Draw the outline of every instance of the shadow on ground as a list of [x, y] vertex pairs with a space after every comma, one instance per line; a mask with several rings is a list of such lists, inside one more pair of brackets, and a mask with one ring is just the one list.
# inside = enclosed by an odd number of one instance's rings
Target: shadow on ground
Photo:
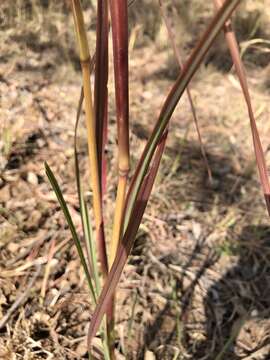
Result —
[[236, 264], [225, 273], [220, 280], [210, 287], [204, 300], [204, 304], [207, 322], [206, 323], [206, 334], [207, 340], [200, 345], [198, 353], [210, 354], [206, 359], [227, 359], [236, 360], [244, 358], [247, 359], [270, 359], [270, 353], [270, 280], [270, 226], [260, 226], [251, 225], [244, 228], [240, 237], [237, 252], [238, 260]]
[[[158, 359], [173, 359], [179, 349], [179, 354], [184, 354], [198, 360], [211, 360], [270, 359], [270, 353], [270, 233], [270, 227], [262, 225], [246, 225], [249, 217], [245, 212], [252, 196], [259, 190], [252, 170], [248, 175], [236, 169], [231, 157], [207, 154], [214, 177], [214, 186], [209, 184], [205, 167], [201, 158], [200, 148], [192, 143], [186, 142], [180, 152], [174, 147], [168, 149], [168, 158], [175, 163], [167, 163], [163, 176], [167, 176], [170, 169], [174, 168], [175, 173], [166, 184], [170, 195], [170, 186], [174, 187], [177, 180], [178, 201], [192, 201], [195, 205], [194, 214], [188, 216], [187, 221], [192, 221], [201, 216], [203, 226], [207, 226], [202, 217], [207, 212], [216, 207], [220, 217], [224, 216], [230, 207], [241, 207], [244, 227], [234, 237], [226, 251], [220, 251], [218, 244], [211, 242], [207, 234], [203, 234], [196, 239], [192, 235], [184, 236], [184, 241], [178, 243], [177, 252], [159, 256], [158, 277], [165, 282], [166, 276], [175, 279], [175, 296], [169, 296], [161, 310], [153, 315], [153, 319], [144, 327], [143, 345], [137, 359], [144, 359], [145, 353], [148, 349], [154, 352]], [[182, 226], [185, 213], [179, 219], [175, 218], [173, 227]], [[258, 195], [254, 200], [254, 210], [261, 200]], [[147, 246], [143, 246], [143, 252], [147, 256]], [[244, 190], [250, 191], [248, 198]]]
[[[214, 153], [206, 149], [206, 153], [214, 181], [210, 184], [204, 161], [202, 158], [200, 146], [195, 142], [184, 140], [182, 142], [175, 142], [166, 150], [167, 158], [161, 165], [162, 177], [162, 182], [166, 184], [166, 195], [169, 199], [172, 196], [180, 202], [193, 202], [197, 210], [202, 212], [209, 211], [215, 206], [224, 206], [227, 208], [232, 205], [236, 205], [242, 208], [244, 203], [249, 202], [250, 198], [244, 194], [247, 192], [253, 195], [258, 189], [258, 183], [254, 176], [256, 169], [255, 161], [252, 165], [252, 158], [246, 159], [239, 149], [235, 148], [222, 150], [223, 147], [228, 146], [228, 140], [224, 137], [222, 145], [220, 140]], [[254, 201], [258, 200], [258, 196], [252, 200]], [[221, 133], [220, 138], [223, 138]]]
[[[157, 355], [157, 359], [172, 359], [179, 350], [197, 360], [219, 360], [223, 359], [238, 360], [242, 359], [257, 360], [266, 360], [270, 358], [270, 239], [270, 226], [260, 226], [251, 225], [244, 228], [235, 249], [235, 253], [232, 257], [232, 264], [224, 274], [219, 274], [221, 256], [207, 246], [204, 241], [196, 243], [190, 256], [186, 261], [172, 267], [175, 272], [177, 298], [169, 298], [163, 308], [155, 317], [153, 322], [144, 328], [144, 345], [138, 358], [143, 360], [146, 349], [150, 349]], [[203, 256], [204, 260], [199, 262]]]

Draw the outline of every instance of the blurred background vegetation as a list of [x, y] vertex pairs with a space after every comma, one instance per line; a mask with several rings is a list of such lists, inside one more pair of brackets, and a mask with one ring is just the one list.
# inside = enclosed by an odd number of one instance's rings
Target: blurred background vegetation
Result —
[[[10, 1], [1, 2], [0, 9], [0, 20], [1, 42], [8, 43], [2, 57], [2, 62], [19, 53], [22, 46], [29, 48], [38, 53], [47, 50], [54, 53], [52, 60], [55, 66], [61, 62], [66, 62], [71, 59], [77, 69], [76, 61], [76, 49], [68, 4], [68, 0], [57, 1], [53, 0], [14, 0], [11, 5]], [[244, 56], [245, 62], [257, 66], [267, 66], [270, 59], [270, 27], [266, 25], [270, 23], [270, 2], [267, 6], [263, 0], [245, 0], [239, 8], [234, 19], [234, 23]], [[189, 53], [194, 44], [210, 19], [214, 10], [212, 2], [207, 2], [199, 0], [164, 0], [171, 24], [175, 31], [177, 43], [185, 54]], [[137, 47], [145, 46], [150, 42], [154, 42], [158, 48], [171, 50], [168, 44], [167, 32], [160, 16], [158, 0], [136, 0], [131, 2], [130, 11], [130, 31], [133, 44]], [[224, 42], [220, 37], [206, 59], [206, 63], [212, 63], [221, 70], [230, 70], [231, 62]], [[94, 48], [95, 11], [96, 1], [84, 0], [83, 4], [85, 8], [92, 52]], [[15, 46], [9, 46], [12, 42]]]

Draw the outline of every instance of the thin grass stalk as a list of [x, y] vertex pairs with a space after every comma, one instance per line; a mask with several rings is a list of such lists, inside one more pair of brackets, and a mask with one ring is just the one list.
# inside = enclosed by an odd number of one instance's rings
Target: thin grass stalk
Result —
[[117, 252], [123, 227], [123, 216], [124, 212], [126, 195], [127, 183], [127, 175], [124, 176], [120, 175], [119, 176], [117, 191], [116, 202], [114, 217], [113, 230], [112, 240], [111, 243], [109, 261], [109, 267], [111, 268]]
[[77, 36], [77, 40], [79, 47], [80, 60], [81, 64], [83, 80], [83, 84], [85, 104], [86, 120], [88, 144], [89, 159], [89, 163], [91, 178], [91, 185], [93, 196], [93, 206], [94, 214], [98, 245], [98, 250], [101, 266], [101, 270], [104, 278], [106, 278], [108, 270], [108, 265], [104, 232], [104, 227], [102, 215], [102, 210], [101, 189], [100, 185], [98, 161], [96, 137], [95, 121], [92, 100], [92, 95], [90, 79], [91, 72], [90, 71], [90, 54], [86, 34], [82, 10], [80, 0], [72, 0], [72, 7], [75, 27]]
[[[90, 77], [91, 73], [90, 64], [90, 55], [81, 5], [80, 0], [72, 0], [72, 7], [75, 27], [77, 36], [77, 40], [79, 47], [80, 60], [81, 64], [83, 80], [83, 89], [85, 105], [87, 131], [90, 172], [91, 176], [91, 185], [93, 196], [93, 207], [97, 238], [97, 247], [101, 266], [101, 270], [104, 280], [106, 279], [108, 272], [108, 263], [106, 249], [104, 227], [102, 212], [101, 180], [99, 176], [98, 155], [96, 137], [96, 128], [92, 98]], [[104, 340], [108, 347], [110, 352], [111, 347], [110, 334], [110, 326], [107, 326], [105, 319], [104, 324]], [[111, 323], [113, 305], [108, 308], [108, 322]], [[104, 356], [105, 354], [106, 359], [112, 357], [105, 351]]]
[[[74, 142], [75, 173], [76, 176], [77, 190], [79, 198], [80, 207], [82, 224], [84, 236], [86, 242], [86, 246], [90, 271], [94, 280], [95, 286], [95, 293], [97, 298], [100, 294], [101, 288], [100, 280], [98, 272], [98, 266], [96, 254], [96, 248], [89, 214], [86, 202], [85, 203], [83, 191], [80, 179], [80, 174], [78, 154], [77, 145], [77, 139], [79, 122], [81, 113], [84, 96], [84, 92], [82, 87], [78, 106], [75, 125]], [[110, 344], [107, 324], [105, 319], [104, 319], [101, 331], [102, 342], [103, 348], [103, 353], [105, 360], [112, 360], [112, 357], [110, 356], [109, 345]], [[94, 55], [91, 60], [90, 65], [90, 71], [92, 71], [95, 65], [96, 56]], [[91, 359], [91, 355], [89, 351], [89, 359]]]
[[88, 150], [89, 152], [89, 160], [93, 198], [93, 206], [98, 242], [98, 246], [99, 256], [101, 264], [101, 269], [104, 277], [107, 277], [108, 268], [105, 242], [104, 235], [104, 227], [102, 213], [102, 209], [101, 190], [98, 169], [98, 163], [95, 132], [94, 119], [93, 114], [92, 99], [90, 81], [90, 70], [88, 61], [86, 62], [82, 62], [83, 82], [84, 91], [85, 97], [85, 108], [87, 123]]
[[[76, 115], [76, 119], [74, 133], [74, 157], [75, 173], [77, 189], [79, 200], [81, 214], [82, 215], [83, 207], [82, 198], [83, 200], [83, 192], [81, 184], [80, 175], [79, 163], [78, 154], [77, 144], [78, 130], [79, 122], [83, 104], [84, 96], [83, 87], [81, 87], [81, 91], [78, 106]], [[89, 270], [92, 276], [93, 274], [93, 263], [91, 257], [90, 249], [90, 245], [88, 241], [88, 237], [87, 237], [85, 224], [83, 220], [83, 217], [81, 216], [81, 220], [83, 232], [86, 247], [89, 269]]]
[[[109, 26], [108, 0], [98, 0], [97, 9], [97, 22], [96, 43], [95, 94], [94, 92], [95, 100], [95, 114], [96, 126], [97, 148], [99, 170], [101, 194], [101, 205], [103, 205], [103, 195], [106, 189], [106, 172], [105, 145], [107, 141], [108, 123], [108, 87], [107, 89], [108, 81], [108, 48]], [[114, 353], [114, 337], [113, 333], [114, 329], [114, 303], [112, 298], [112, 300], [108, 307], [107, 313], [106, 324], [107, 332], [106, 332], [110, 358], [112, 360], [115, 358]]]
[[[264, 195], [269, 216], [270, 216], [270, 186], [268, 173], [265, 158], [260, 139], [259, 133], [257, 127], [248, 86], [247, 77], [246, 78], [245, 68], [242, 61], [237, 41], [232, 26], [230, 19], [229, 19], [224, 26], [224, 30], [225, 36], [234, 64], [237, 73], [244, 97], [247, 106], [252, 134], [253, 143], [256, 160], [261, 184], [263, 189]], [[223, 0], [214, 0], [215, 5], [218, 10], [223, 4]]]
[[[118, 148], [118, 177], [117, 194], [116, 198], [112, 237], [110, 248], [109, 267], [113, 263], [117, 250], [121, 236], [126, 195], [127, 182], [130, 165], [129, 152], [129, 104], [128, 73], [128, 5], [126, 0], [110, 0], [110, 7], [113, 45], [115, 84], [116, 110], [117, 118]], [[111, 296], [111, 301], [108, 308], [110, 317], [108, 315], [108, 327], [110, 338], [110, 353], [112, 358], [114, 358], [114, 310], [115, 296]]]
[[94, 279], [95, 285], [95, 291], [97, 298], [100, 292], [100, 281], [98, 271], [98, 265], [96, 255], [96, 249], [90, 219], [86, 202], [85, 203], [84, 197], [83, 190], [80, 178], [79, 160], [78, 158], [77, 141], [78, 129], [80, 117], [83, 101], [84, 96], [82, 88], [78, 106], [75, 126], [74, 139], [74, 148], [75, 170], [76, 181], [77, 187], [77, 191], [79, 199], [80, 208], [82, 225], [84, 237], [86, 245], [87, 254], [90, 272]]
[[114, 64], [115, 82], [116, 105], [117, 119], [118, 143], [118, 181], [113, 230], [110, 252], [109, 264], [111, 266], [114, 261], [122, 231], [123, 216], [124, 212], [128, 177], [130, 166], [129, 143], [129, 104], [128, 71], [128, 5], [126, 0], [110, 0], [110, 4], [113, 42]]
[[[199, 142], [203, 159], [204, 161], [210, 183], [212, 183], [212, 174], [211, 170], [206, 153], [201, 134], [199, 124], [197, 113], [192, 97], [190, 88], [191, 87], [187, 86], [186, 91], [191, 110]], [[174, 54], [179, 66], [180, 70], [182, 71], [184, 66], [180, 53], [179, 49], [176, 44], [174, 34], [169, 22], [165, 9], [164, 10], [163, 0], [159, 0], [160, 10], [161, 8], [161, 14], [163, 19], [173, 48]]]
[[97, 9], [97, 20], [96, 43], [96, 59], [95, 76], [94, 99], [95, 116], [97, 149], [99, 170], [100, 186], [103, 194], [105, 190], [106, 184], [105, 146], [107, 140], [108, 94], [108, 90], [107, 86], [108, 82], [108, 40], [109, 28], [108, 5], [107, 0], [98, 0]]

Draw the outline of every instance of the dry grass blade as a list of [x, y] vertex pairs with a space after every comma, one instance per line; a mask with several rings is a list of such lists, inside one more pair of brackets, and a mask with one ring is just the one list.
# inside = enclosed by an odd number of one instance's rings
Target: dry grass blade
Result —
[[[207, 171], [210, 183], [211, 181], [212, 183], [212, 175], [210, 166], [207, 157], [200, 130], [197, 113], [192, 97], [190, 88], [187, 85], [186, 91], [191, 110], [192, 115], [194, 122], [200, 145], [201, 151]], [[163, 1], [159, 0], [160, 10], [161, 8], [161, 14], [163, 18], [173, 49], [175, 57], [177, 60], [179, 67], [182, 72], [183, 69], [183, 62], [181, 58], [180, 52], [177, 46], [175, 41], [175, 37], [164, 8]]]
[[88, 336], [88, 342], [89, 346], [99, 327], [105, 312], [118, 283], [125, 264], [130, 253], [139, 227], [150, 196], [151, 192], [158, 170], [162, 155], [164, 151], [167, 136], [167, 132], [165, 132], [162, 137], [158, 145], [153, 162], [148, 174], [145, 178], [132, 213], [132, 218], [128, 225], [127, 229], [119, 246], [118, 251], [107, 280], [103, 288], [97, 305], [91, 320]]
[[[234, 64], [241, 86], [246, 103], [250, 120], [251, 129], [252, 133], [254, 148], [258, 169], [261, 183], [263, 189], [269, 216], [270, 214], [270, 186], [265, 159], [260, 139], [252, 106], [251, 99], [250, 95], [244, 66], [242, 62], [237, 42], [235, 35], [233, 31], [231, 22], [232, 21], [228, 20], [224, 27], [225, 36]], [[217, 10], [222, 6], [223, 2], [222, 0], [214, 0]]]

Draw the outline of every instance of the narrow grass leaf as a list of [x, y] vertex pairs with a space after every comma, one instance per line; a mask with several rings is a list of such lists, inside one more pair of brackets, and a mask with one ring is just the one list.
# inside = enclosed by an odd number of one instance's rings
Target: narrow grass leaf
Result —
[[105, 284], [103, 288], [93, 315], [91, 321], [88, 336], [88, 342], [89, 348], [93, 338], [98, 330], [100, 324], [113, 295], [120, 278], [122, 272], [129, 255], [133, 246], [137, 232], [139, 227], [152, 190], [153, 185], [157, 174], [161, 159], [165, 146], [167, 135], [167, 130], [161, 138], [159, 143], [151, 166], [148, 173], [145, 178], [137, 198], [136, 203], [132, 212], [132, 216], [125, 233], [121, 242], [114, 262]]
[[61, 208], [63, 212], [67, 222], [78, 253], [80, 258], [81, 263], [83, 267], [89, 287], [93, 302], [96, 303], [96, 298], [94, 288], [93, 286], [91, 277], [88, 269], [86, 261], [81, 245], [79, 238], [77, 234], [76, 229], [73, 222], [65, 200], [62, 193], [58, 183], [52, 171], [47, 163], [45, 161], [45, 166], [46, 174], [56, 195]]
[[[200, 130], [198, 118], [196, 109], [193, 100], [189, 86], [187, 86], [186, 89], [187, 97], [190, 105], [191, 111], [195, 126], [198, 138], [200, 145], [202, 155], [208, 175], [210, 183], [211, 181], [212, 183], [212, 175], [210, 166], [207, 157]], [[183, 62], [180, 53], [179, 49], [175, 41], [175, 36], [174, 34], [168, 18], [163, 4], [163, 0], [159, 0], [160, 10], [161, 8], [161, 14], [165, 24], [174, 53], [176, 59], [178, 63], [179, 67], [182, 72], [183, 69]]]
[[181, 97], [194, 74], [202, 62], [205, 55], [225, 23], [241, 0], [226, 0], [213, 19], [186, 63], [181, 73], [177, 79], [165, 101], [161, 111], [157, 122], [144, 150], [137, 167], [130, 186], [126, 211], [125, 214], [125, 224], [124, 229], [127, 228], [135, 202], [145, 175], [146, 174], [157, 145], [164, 131], [167, 126], [174, 111]]
[[[231, 20], [228, 20], [224, 27], [224, 31], [226, 40], [228, 45], [239, 80], [245, 100], [247, 106], [252, 134], [255, 155], [259, 174], [260, 180], [263, 190], [266, 202], [268, 213], [270, 216], [270, 186], [266, 163], [265, 158], [260, 139], [259, 133], [257, 127], [253, 109], [250, 95], [248, 85], [247, 79], [244, 66], [241, 57], [236, 37], [232, 28]], [[214, 0], [217, 10], [221, 7], [223, 2], [222, 0]]]

